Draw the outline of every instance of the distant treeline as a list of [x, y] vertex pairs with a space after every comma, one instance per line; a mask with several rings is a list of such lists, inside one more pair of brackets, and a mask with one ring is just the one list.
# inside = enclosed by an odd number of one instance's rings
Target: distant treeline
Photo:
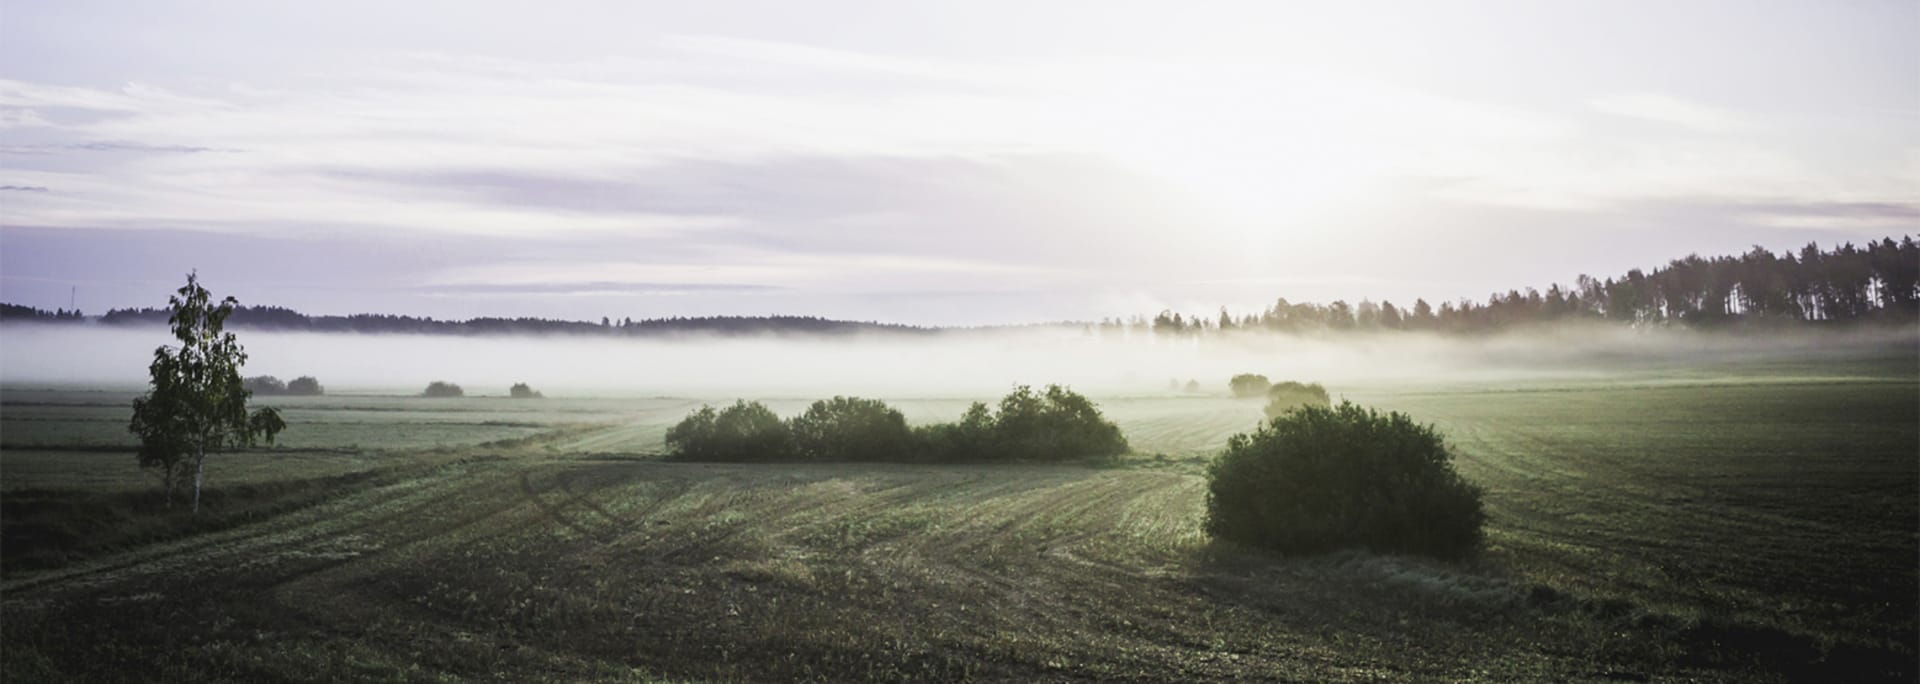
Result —
[[[1237, 315], [1222, 307], [1217, 317], [1163, 311], [1154, 317], [1108, 318], [1095, 324], [1063, 323], [1057, 325], [1167, 337], [1246, 329], [1285, 332], [1368, 330], [1420, 330], [1465, 333], [1499, 330], [1517, 325], [1574, 320], [1711, 326], [1750, 321], [1839, 322], [1873, 320], [1912, 321], [1920, 311], [1920, 244], [1908, 235], [1897, 242], [1890, 237], [1858, 247], [1849, 242], [1825, 252], [1812, 242], [1797, 252], [1774, 253], [1758, 245], [1744, 255], [1703, 258], [1694, 254], [1647, 273], [1639, 269], [1602, 280], [1581, 274], [1570, 287], [1552, 283], [1544, 292], [1531, 288], [1491, 294], [1484, 303], [1464, 299], [1435, 306], [1421, 298], [1408, 307], [1386, 302], [1293, 303], [1282, 297], [1264, 311]], [[488, 317], [460, 320], [380, 314], [309, 315], [276, 306], [236, 307], [227, 324], [241, 328], [313, 332], [477, 335], [554, 334], [648, 337], [694, 334], [745, 335], [784, 334], [931, 333], [939, 328], [801, 316], [724, 316], [586, 321]], [[48, 310], [0, 303], [0, 321], [66, 323], [87, 321], [80, 311]], [[99, 321], [108, 325], [164, 325], [169, 315], [165, 308], [110, 309]]]
[[20, 305], [0, 303], [0, 321], [80, 322], [85, 320], [83, 313], [79, 310], [58, 309], [50, 311]]
[[1556, 283], [1543, 292], [1531, 288], [1491, 294], [1485, 303], [1463, 300], [1432, 305], [1422, 298], [1406, 308], [1389, 302], [1292, 303], [1283, 298], [1262, 312], [1236, 316], [1223, 307], [1216, 318], [1163, 311], [1153, 318], [1105, 319], [1099, 327], [1115, 331], [1148, 331], [1157, 336], [1240, 330], [1295, 332], [1329, 330], [1427, 330], [1451, 332], [1490, 331], [1523, 324], [1581, 319], [1640, 324], [1665, 323], [1708, 326], [1759, 320], [1805, 321], [1912, 320], [1920, 311], [1920, 245], [1908, 235], [1898, 242], [1889, 237], [1858, 248], [1849, 242], [1827, 252], [1811, 242], [1798, 252], [1775, 254], [1758, 245], [1743, 255], [1707, 258], [1691, 255], [1648, 273], [1636, 268], [1621, 276], [1599, 280], [1581, 274], [1570, 288]]
[[[601, 323], [538, 318], [477, 318], [465, 320], [438, 320], [434, 318], [376, 314], [332, 315], [309, 315], [278, 306], [237, 306], [226, 323], [232, 327], [262, 330], [348, 333], [388, 333], [474, 335], [544, 334], [647, 336], [690, 334], [746, 335], [777, 333], [840, 334], [879, 332], [927, 333], [929, 329], [904, 325], [795, 316], [738, 316], [682, 317], [640, 320], [602, 318]], [[101, 324], [134, 326], [165, 325], [170, 313], [166, 308], [112, 309], [99, 319]], [[51, 313], [25, 306], [6, 304], [0, 310], [0, 321], [85, 322], [79, 311]]]

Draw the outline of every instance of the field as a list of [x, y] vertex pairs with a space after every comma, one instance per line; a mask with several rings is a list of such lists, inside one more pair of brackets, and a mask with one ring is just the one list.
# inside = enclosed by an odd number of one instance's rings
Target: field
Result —
[[[1338, 395], [1435, 423], [1454, 446], [1463, 475], [1487, 488], [1490, 545], [1462, 564], [1353, 552], [1289, 559], [1213, 544], [1200, 531], [1208, 456], [1261, 418], [1259, 403], [1204, 396], [1097, 397], [1139, 452], [1118, 464], [1088, 466], [716, 465], [658, 461], [663, 429], [701, 402], [687, 399], [440, 400], [339, 396], [279, 400], [292, 426], [279, 449], [220, 455], [210, 462], [210, 509], [197, 520], [165, 509], [126, 449], [127, 393], [10, 388], [0, 395], [0, 479], [4, 479], [4, 671], [6, 681], [85, 679], [703, 681], [815, 679], [1617, 681], [1913, 680], [1920, 630], [1920, 366], [1903, 357], [1858, 363], [1743, 364], [1549, 380], [1332, 388]], [[897, 401], [914, 421], [952, 419], [967, 399]], [[790, 416], [805, 402], [778, 398], [769, 405]]]

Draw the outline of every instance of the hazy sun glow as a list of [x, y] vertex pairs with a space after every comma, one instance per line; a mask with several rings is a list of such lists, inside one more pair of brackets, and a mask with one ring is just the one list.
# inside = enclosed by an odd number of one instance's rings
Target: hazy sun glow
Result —
[[[508, 4], [462, 3], [458, 12], [348, 2], [293, 9], [185, 4], [132, 13], [72, 3], [10, 5], [0, 28], [0, 298], [52, 308], [72, 300], [88, 310], [159, 303], [149, 295], [195, 267], [248, 302], [413, 314], [579, 316], [791, 313], [943, 324], [1059, 320], [1307, 299], [1451, 299], [1645, 266], [1678, 255], [1868, 239], [1920, 229], [1920, 68], [1909, 58], [1915, 8], [1689, 3], [1682, 8], [1599, 4], [1221, 4], [1175, 9], [1150, 3], [972, 4], [932, 16], [925, 9], [821, 6], [799, 15], [746, 6], [566, 3], [534, 13]], [[447, 291], [449, 282], [504, 268], [543, 284], [541, 292]], [[607, 289], [600, 264], [647, 288]], [[121, 256], [82, 259], [82, 242]], [[914, 295], [947, 297], [941, 308], [913, 305]], [[1449, 264], [1470, 260], [1497, 265], [1465, 272]]]

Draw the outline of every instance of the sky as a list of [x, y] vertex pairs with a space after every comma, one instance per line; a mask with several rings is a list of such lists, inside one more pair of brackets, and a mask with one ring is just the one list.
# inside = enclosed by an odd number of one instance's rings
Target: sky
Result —
[[115, 2], [0, 0], [0, 300], [46, 308], [159, 307], [192, 269], [215, 294], [310, 312], [570, 318], [791, 314], [936, 325], [1015, 323], [1265, 307], [1270, 301], [1448, 300], [1657, 266], [1672, 258], [1920, 234], [1920, 2], [966, 2]]

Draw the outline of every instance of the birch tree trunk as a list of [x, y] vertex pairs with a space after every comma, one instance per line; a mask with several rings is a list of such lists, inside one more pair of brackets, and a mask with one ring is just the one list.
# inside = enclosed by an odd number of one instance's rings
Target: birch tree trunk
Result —
[[193, 514], [197, 515], [199, 509], [205, 450], [203, 446], [196, 450], [194, 481]]

